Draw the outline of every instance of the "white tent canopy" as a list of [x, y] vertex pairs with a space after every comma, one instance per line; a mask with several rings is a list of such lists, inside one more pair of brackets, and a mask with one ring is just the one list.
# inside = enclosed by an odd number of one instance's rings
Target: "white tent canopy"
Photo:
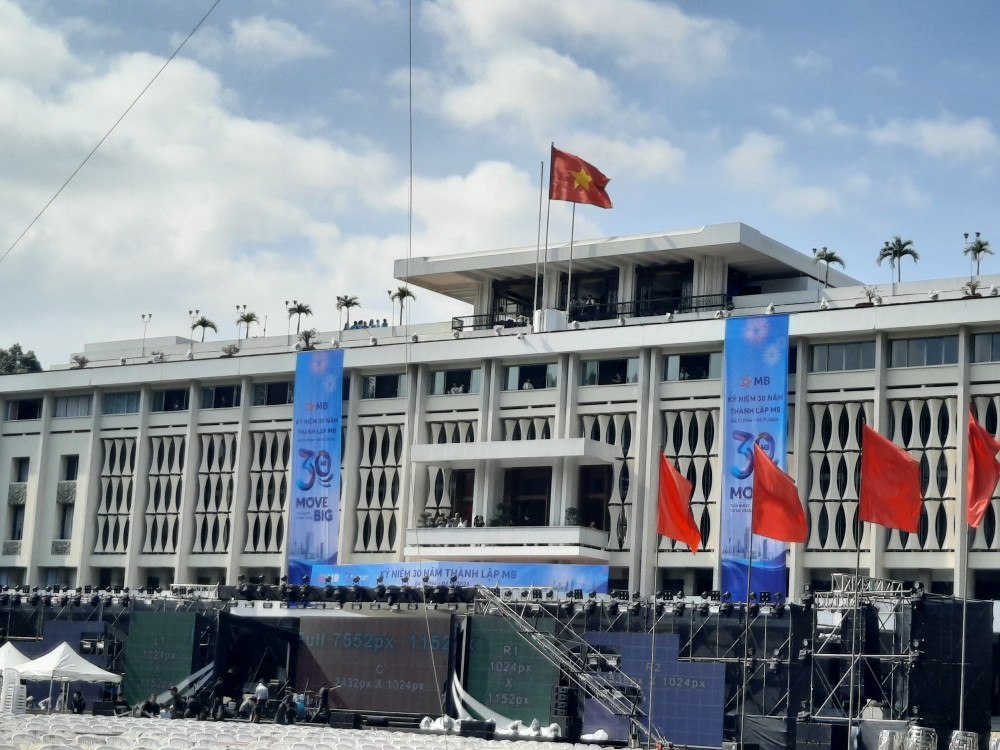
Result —
[[75, 652], [68, 644], [64, 642], [48, 653], [36, 659], [14, 667], [18, 672], [22, 680], [54, 681], [69, 682], [81, 681], [90, 682], [121, 682], [120, 676], [97, 667]]
[[0, 675], [4, 669], [11, 667], [17, 667], [30, 661], [29, 657], [23, 655], [20, 651], [16, 649], [12, 643], [9, 641], [0, 647]]

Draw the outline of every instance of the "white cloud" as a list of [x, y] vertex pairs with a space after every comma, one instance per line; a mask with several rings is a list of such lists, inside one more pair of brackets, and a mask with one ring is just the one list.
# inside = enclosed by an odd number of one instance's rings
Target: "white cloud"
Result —
[[799, 69], [815, 73], [824, 72], [830, 68], [831, 62], [828, 58], [813, 50], [811, 50], [803, 54], [796, 56], [793, 61], [794, 66]]
[[[306, 300], [317, 313], [308, 323], [327, 330], [336, 327], [335, 294], [359, 294], [365, 318], [390, 315], [386, 289], [393, 287], [392, 260], [406, 255], [404, 172], [380, 147], [356, 139], [304, 136], [289, 126], [236, 114], [217, 76], [195, 61], [177, 58], [0, 268], [0, 316], [4, 347], [16, 340], [37, 351], [46, 363], [63, 362], [85, 342], [140, 337], [140, 313], [155, 313], [149, 336], [186, 334], [188, 309], [198, 308], [220, 325], [219, 338], [235, 336], [233, 307], [240, 303], [269, 318], [268, 333], [281, 331], [284, 299]], [[69, 79], [78, 62], [70, 55], [63, 80], [31, 87], [0, 70], [0, 152], [13, 156], [0, 162], [0, 237], [15, 238], [164, 60], [149, 54], [121, 54], [103, 71]], [[462, 176], [415, 180], [414, 254], [430, 254], [534, 243], [537, 225], [538, 178], [506, 163], [485, 162]], [[413, 320], [439, 320], [468, 312], [468, 306], [419, 290]], [[568, 234], [568, 206], [553, 206], [553, 238]], [[377, 217], [378, 230], [344, 230], [360, 213]], [[600, 234], [596, 227], [578, 219], [578, 233]], [[22, 48], [34, 49], [30, 23]]]
[[858, 131], [856, 127], [841, 122], [832, 108], [826, 107], [817, 109], [809, 115], [795, 115], [788, 109], [784, 107], [776, 107], [773, 111], [775, 118], [782, 122], [787, 124], [804, 133], [812, 135], [827, 135], [837, 137], [843, 137], [855, 134]]
[[[193, 53], [200, 58], [210, 60], [225, 60], [269, 66], [292, 60], [329, 55], [331, 51], [318, 40], [308, 35], [293, 25], [281, 19], [269, 18], [262, 14], [246, 19], [234, 19], [230, 25], [230, 33], [225, 35], [215, 28], [205, 29], [188, 44]], [[174, 43], [178, 44], [183, 37], [175, 36]]]
[[756, 132], [748, 132], [743, 140], [722, 158], [721, 164], [736, 189], [748, 192], [770, 195], [772, 208], [779, 212], [802, 217], [838, 211], [840, 207], [839, 195], [834, 191], [820, 186], [802, 185], [799, 181], [798, 169], [780, 164], [779, 157], [785, 150], [785, 143], [780, 138]]
[[6, 79], [15, 79], [40, 82], [53, 80], [68, 67], [73, 60], [62, 36], [54, 31], [34, 24], [19, 6], [12, 2], [2, 2], [0, 6], [0, 73]]
[[566, 142], [567, 148], [575, 153], [586, 154], [587, 160], [592, 162], [610, 177], [614, 177], [615, 173], [626, 172], [642, 178], [663, 177], [671, 181], [678, 181], [683, 176], [686, 162], [686, 152], [665, 140], [658, 138], [640, 138], [627, 141], [613, 140], [597, 135], [577, 135], [568, 137]]
[[913, 120], [893, 119], [883, 126], [870, 129], [867, 136], [875, 145], [897, 145], [915, 150], [935, 158], [953, 162], [966, 162], [995, 157], [1000, 150], [1000, 143], [989, 120], [984, 117], [977, 117], [961, 120], [947, 113], [935, 119], [918, 118]]
[[539, 3], [528, 0], [513, 0], [501, 3], [484, 3], [473, 0], [437, 0], [422, 8], [422, 25], [440, 39], [445, 72], [437, 76], [431, 87], [439, 94], [423, 104], [426, 110], [467, 128], [509, 118], [537, 130], [584, 117], [593, 121], [620, 113], [611, 83], [581, 62], [581, 54], [609, 58], [620, 70], [642, 70], [678, 83], [695, 83], [718, 75], [727, 67], [730, 48], [742, 32], [731, 22], [687, 15], [673, 5], [661, 5], [645, 0], [598, 0], [584, 4], [568, 0]]

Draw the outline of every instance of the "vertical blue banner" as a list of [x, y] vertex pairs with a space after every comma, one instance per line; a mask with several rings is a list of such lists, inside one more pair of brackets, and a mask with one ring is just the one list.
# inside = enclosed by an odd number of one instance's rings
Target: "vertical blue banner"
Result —
[[723, 433], [723, 468], [721, 528], [721, 590], [730, 592], [734, 601], [747, 601], [748, 560], [752, 560], [751, 591], [786, 592], [785, 543], [751, 535], [751, 513], [753, 474], [753, 448], [755, 441], [783, 471], [787, 471], [788, 315], [764, 316], [726, 319], [722, 429]]
[[340, 516], [339, 512], [341, 473], [343, 350], [301, 352], [297, 355], [294, 406], [292, 454], [292, 489], [288, 535], [289, 583], [299, 583], [305, 575], [310, 577], [313, 565], [331, 565], [337, 562]]

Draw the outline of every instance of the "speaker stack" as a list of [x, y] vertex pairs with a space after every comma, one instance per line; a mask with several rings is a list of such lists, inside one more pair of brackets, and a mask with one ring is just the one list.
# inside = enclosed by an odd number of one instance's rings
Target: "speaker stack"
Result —
[[563, 736], [574, 742], [578, 741], [582, 727], [582, 721], [580, 714], [579, 688], [560, 685], [554, 689], [553, 700], [552, 721], [560, 726]]

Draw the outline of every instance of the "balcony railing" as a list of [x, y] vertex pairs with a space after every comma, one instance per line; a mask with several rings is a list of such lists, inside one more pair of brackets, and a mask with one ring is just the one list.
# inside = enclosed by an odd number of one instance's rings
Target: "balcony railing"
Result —
[[665, 315], [669, 313], [683, 313], [729, 309], [732, 303], [731, 295], [717, 294], [638, 300], [614, 303], [580, 303], [571, 305], [569, 315], [571, 321], [607, 320], [622, 317], [644, 317]]
[[528, 326], [530, 322], [530, 317], [518, 313], [498, 312], [488, 314], [454, 317], [452, 321], [452, 331], [473, 330], [489, 330], [499, 325], [505, 328], [512, 328]]
[[409, 546], [432, 547], [541, 547], [564, 546], [585, 547], [602, 550], [608, 546], [608, 532], [579, 526], [546, 526], [534, 527], [519, 526], [515, 527], [434, 527], [410, 529], [407, 533], [407, 542]]

